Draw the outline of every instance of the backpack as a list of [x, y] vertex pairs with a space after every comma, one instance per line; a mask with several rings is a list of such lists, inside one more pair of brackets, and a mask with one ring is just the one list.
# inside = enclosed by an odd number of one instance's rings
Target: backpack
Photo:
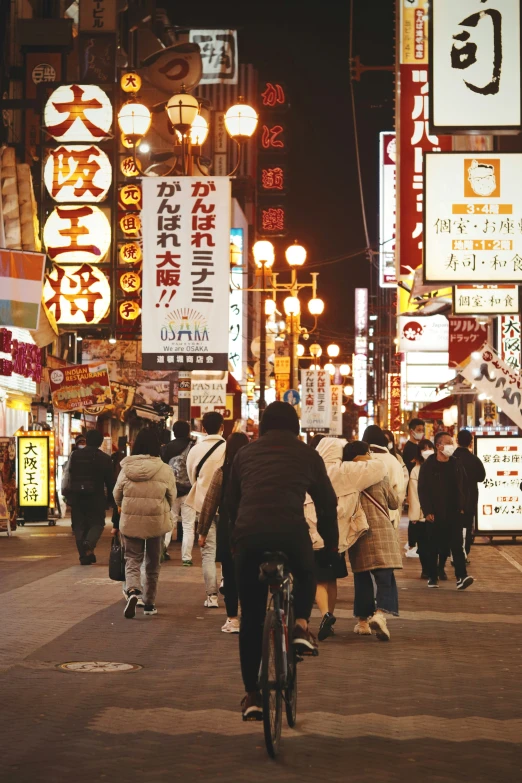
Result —
[[68, 492], [77, 496], [91, 496], [95, 494], [97, 486], [96, 484], [97, 472], [97, 452], [92, 453], [92, 449], [85, 453], [85, 449], [81, 450], [76, 450], [71, 456], [69, 463], [69, 481]]
[[190, 491], [191, 485], [187, 470], [187, 459], [188, 453], [193, 444], [191, 442], [183, 452], [169, 460], [169, 464], [174, 474], [177, 490], [177, 495], [180, 496], [186, 495]]

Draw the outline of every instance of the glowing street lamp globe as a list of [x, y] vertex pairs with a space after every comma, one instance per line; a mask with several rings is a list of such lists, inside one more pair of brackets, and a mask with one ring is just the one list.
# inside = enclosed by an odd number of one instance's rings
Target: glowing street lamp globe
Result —
[[318, 298], [314, 298], [309, 301], [308, 306], [309, 311], [311, 315], [316, 316], [321, 315], [324, 310], [324, 303], [322, 299]]
[[290, 316], [294, 316], [300, 314], [300, 302], [298, 298], [299, 297], [289, 296], [284, 299], [284, 309], [286, 314]]
[[291, 267], [298, 267], [303, 265], [306, 259], [307, 255], [306, 249], [300, 245], [296, 242], [292, 245], [291, 245], [286, 249], [285, 253], [286, 259], [288, 263]]
[[343, 376], [349, 376], [351, 371], [351, 369], [350, 365], [346, 364], [341, 364], [340, 369], [340, 374]]
[[297, 356], [300, 357], [304, 356], [305, 352], [305, 347], [301, 344], [299, 343], [297, 346]]
[[133, 139], [145, 136], [149, 129], [151, 124], [151, 113], [147, 106], [135, 100], [131, 100], [123, 104], [118, 115], [118, 124], [123, 136]]
[[170, 98], [166, 106], [166, 110], [170, 121], [174, 127], [182, 133], [187, 133], [199, 112], [199, 103], [197, 97], [185, 92], [174, 95]]
[[258, 117], [257, 112], [253, 108], [246, 104], [239, 103], [230, 107], [227, 111], [224, 119], [225, 127], [229, 136], [239, 142], [250, 138], [254, 133], [257, 127], [258, 121]]
[[265, 302], [265, 314], [269, 316], [274, 315], [276, 311], [276, 302], [272, 299], [266, 299]]
[[253, 254], [255, 263], [258, 268], [269, 268], [273, 266], [275, 259], [274, 247], [272, 243], [267, 240], [262, 240], [255, 243], [253, 247]]
[[327, 353], [330, 358], [335, 358], [339, 356], [340, 352], [340, 347], [336, 344], [330, 344], [327, 348]]
[[310, 349], [310, 355], [315, 358], [316, 358], [320, 357], [322, 353], [322, 349], [320, 345], [313, 342], [310, 346], [309, 351]]
[[332, 376], [335, 374], [335, 366], [331, 363], [330, 362], [326, 364], [325, 363], [324, 370], [327, 372]]

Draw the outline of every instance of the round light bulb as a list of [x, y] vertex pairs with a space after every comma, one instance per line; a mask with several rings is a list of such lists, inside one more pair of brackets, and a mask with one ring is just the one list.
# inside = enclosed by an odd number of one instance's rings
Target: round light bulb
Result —
[[292, 316], [298, 315], [300, 312], [300, 302], [298, 298], [299, 297], [289, 296], [284, 299], [284, 309], [286, 314]]
[[322, 314], [324, 310], [324, 303], [322, 299], [318, 298], [314, 298], [309, 301], [308, 306], [309, 311], [311, 315], [317, 316]]
[[327, 348], [327, 353], [330, 358], [335, 358], [339, 356], [340, 352], [340, 347], [336, 344], [330, 344]]
[[132, 100], [122, 105], [118, 117], [118, 124], [120, 129], [124, 136], [133, 138], [145, 136], [151, 126], [151, 113], [147, 106], [134, 100]]
[[346, 396], [351, 396], [353, 393], [353, 386], [349, 385], [348, 385], [344, 387], [343, 391]]
[[324, 369], [326, 371], [332, 376], [335, 374], [335, 366], [331, 363], [330, 362], [325, 364]]
[[257, 128], [258, 120], [257, 112], [251, 107], [246, 104], [235, 104], [229, 108], [225, 115], [224, 121], [226, 130], [230, 136], [238, 141], [246, 140], [252, 136]]
[[304, 356], [305, 352], [305, 347], [301, 344], [299, 343], [297, 346], [297, 356], [300, 357]]
[[266, 299], [265, 302], [265, 314], [271, 316], [269, 315], [274, 315], [276, 311], [276, 302], [272, 299]]
[[292, 267], [302, 266], [306, 260], [307, 254], [305, 248], [300, 245], [296, 243], [288, 247], [285, 252], [286, 259], [289, 265]]
[[342, 376], [346, 376], [350, 375], [351, 369], [350, 365], [346, 364], [341, 364], [340, 367], [340, 373]]
[[310, 345], [310, 355], [315, 358], [321, 357], [322, 353], [322, 349], [320, 345], [316, 343], [314, 343]]
[[274, 246], [269, 240], [262, 240], [255, 243], [253, 247], [253, 252], [254, 260], [259, 269], [263, 267], [267, 268], [273, 266], [275, 258]]
[[167, 103], [166, 110], [171, 123], [176, 128], [184, 132], [189, 130], [199, 112], [199, 103], [197, 98], [190, 94], [183, 92], [172, 96]]

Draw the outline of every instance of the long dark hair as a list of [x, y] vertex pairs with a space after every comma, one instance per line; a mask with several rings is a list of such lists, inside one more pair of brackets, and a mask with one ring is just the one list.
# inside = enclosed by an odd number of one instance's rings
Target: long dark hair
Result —
[[391, 431], [387, 429], [383, 429], [383, 432], [388, 442], [392, 444], [392, 448], [388, 450], [393, 454], [393, 456], [397, 457], [396, 445], [395, 444], [395, 439], [392, 432]]
[[362, 437], [362, 441], [371, 445], [376, 445], [384, 448], [387, 450], [388, 441], [387, 440], [382, 429], [377, 425], [371, 425], [366, 428], [364, 433]]
[[134, 442], [132, 451], [132, 455], [143, 455], [155, 457], [160, 457], [160, 439], [156, 429], [148, 428], [143, 428], [138, 433]]
[[241, 432], [231, 433], [227, 439], [225, 457], [224, 465], [230, 468], [238, 451], [249, 443], [249, 438], [245, 433]]
[[369, 447], [367, 443], [362, 441], [353, 441], [346, 444], [343, 449], [343, 461], [347, 462], [351, 462], [358, 456], [366, 456], [369, 452]]

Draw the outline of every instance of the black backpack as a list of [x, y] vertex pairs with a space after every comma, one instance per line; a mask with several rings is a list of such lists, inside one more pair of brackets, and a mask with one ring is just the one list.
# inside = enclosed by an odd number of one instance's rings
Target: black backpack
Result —
[[96, 492], [97, 484], [97, 452], [87, 447], [84, 449], [77, 449], [71, 456], [69, 467], [69, 493], [78, 496], [91, 496]]

